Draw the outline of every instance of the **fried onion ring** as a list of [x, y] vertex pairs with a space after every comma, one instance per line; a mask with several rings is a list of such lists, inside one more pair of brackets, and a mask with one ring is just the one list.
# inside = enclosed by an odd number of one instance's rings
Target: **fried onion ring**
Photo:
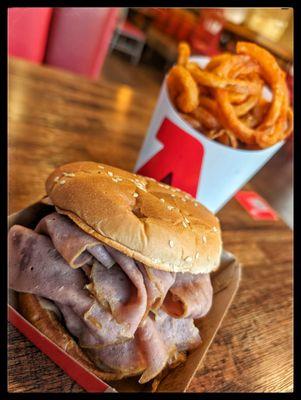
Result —
[[240, 104], [247, 100], [248, 96], [249, 98], [248, 94], [237, 93], [233, 92], [229, 92], [229, 99], [232, 105], [233, 104]]
[[259, 98], [261, 94], [256, 94], [248, 97], [246, 101], [239, 105], [235, 106], [234, 105], [235, 112], [238, 117], [242, 116], [246, 114], [255, 107], [258, 102], [258, 98]]
[[191, 114], [192, 117], [199, 121], [204, 126], [209, 129], [216, 129], [220, 128], [220, 124], [216, 117], [209, 111], [205, 108], [201, 106], [200, 106], [194, 110]]
[[[172, 102], [182, 114], [182, 118], [186, 120], [193, 127], [199, 130], [211, 139], [216, 140], [226, 145], [248, 149], [257, 149], [269, 147], [284, 139], [293, 131], [293, 115], [289, 101], [289, 95], [284, 73], [279, 66], [275, 58], [266, 50], [252, 43], [238, 42], [236, 46], [236, 54], [225, 53], [212, 57], [205, 68], [201, 68], [198, 63], [189, 61], [190, 53], [190, 46], [185, 42], [181, 42], [178, 47], [178, 54], [177, 65], [170, 70], [167, 79], [167, 85]], [[269, 88], [272, 93], [272, 101], [266, 101], [263, 96], [264, 86]]]
[[[260, 48], [259, 55], [257, 50], [258, 46], [251, 44], [251, 48], [237, 45], [237, 51], [252, 56], [258, 63], [263, 71], [262, 75], [271, 87], [273, 91], [273, 99], [269, 108], [263, 120], [256, 130], [245, 125], [238, 117], [234, 109], [229, 100], [228, 93], [224, 90], [217, 89], [215, 93], [217, 101], [220, 107], [220, 110], [225, 120], [226, 126], [229, 129], [243, 142], [249, 144], [257, 143], [262, 147], [266, 147], [282, 139], [280, 132], [286, 132], [285, 127], [287, 116], [288, 103], [287, 96], [287, 88], [284, 80], [284, 76], [275, 59], [265, 50]], [[261, 62], [261, 57], [263, 57], [268, 54], [268, 61], [278, 78], [267, 76], [270, 72], [265, 62]], [[225, 69], [219, 68], [219, 72], [225, 72]], [[229, 67], [226, 71], [229, 75]], [[263, 68], [267, 68], [265, 72]], [[245, 45], [249, 45], [247, 42]]]
[[238, 143], [237, 139], [233, 133], [227, 130], [222, 130], [222, 136], [221, 134], [218, 138], [218, 141], [224, 144], [229, 146], [229, 145], [234, 148], [236, 148], [238, 147]]
[[199, 90], [196, 83], [192, 77], [189, 71], [182, 66], [177, 65], [172, 68], [169, 73], [167, 79], [167, 85], [171, 99], [175, 104], [179, 110], [185, 113], [190, 113], [196, 109], [198, 105]]
[[253, 94], [258, 92], [260, 85], [256, 82], [248, 82], [241, 80], [229, 79], [225, 79], [213, 73], [208, 72], [199, 68], [194, 64], [188, 63], [186, 67], [193, 77], [198, 84], [215, 88], [226, 88], [234, 91], [239, 93], [248, 94]]
[[200, 121], [195, 118], [190, 114], [180, 113], [180, 116], [191, 125], [194, 129], [199, 130], [201, 130], [203, 127]]
[[200, 96], [199, 99], [199, 105], [204, 107], [211, 112], [211, 113], [216, 115], [218, 111], [218, 106], [215, 100], [215, 99], [210, 98], [206, 96]]
[[209, 138], [213, 140], [217, 140], [221, 143], [223, 144], [232, 146], [233, 148], [237, 148], [238, 144], [238, 142], [234, 134], [231, 132], [224, 129], [219, 129], [218, 131], [214, 130], [210, 131], [206, 134]]
[[223, 53], [212, 58], [206, 66], [205, 69], [206, 71], [210, 72], [220, 65], [221, 63], [226, 61], [233, 56], [232, 55], [231, 53]]
[[[265, 129], [260, 126], [256, 132], [255, 131], [256, 142], [259, 146], [263, 148], [271, 146], [287, 137], [291, 132], [293, 128], [293, 116], [292, 111], [289, 107], [289, 96], [287, 87], [285, 86], [283, 95], [283, 99], [281, 111], [280, 115], [278, 119], [274, 125], [268, 129]], [[265, 116], [264, 120], [267, 118]]]
[[190, 49], [189, 45], [185, 42], [180, 42], [178, 46], [178, 53], [177, 64], [185, 67], [188, 62], [190, 55]]
[[281, 111], [281, 107], [283, 100], [284, 93], [286, 89], [286, 85], [284, 79], [283, 73], [274, 57], [270, 53], [264, 49], [252, 43], [244, 42], [238, 42], [236, 46], [236, 50], [238, 54], [244, 54], [249, 55], [252, 59], [256, 60], [260, 67], [262, 76], [269, 85], [273, 93], [273, 97], [271, 106], [267, 114], [264, 119], [262, 124], [262, 128], [271, 126], [275, 123], [279, 116]]

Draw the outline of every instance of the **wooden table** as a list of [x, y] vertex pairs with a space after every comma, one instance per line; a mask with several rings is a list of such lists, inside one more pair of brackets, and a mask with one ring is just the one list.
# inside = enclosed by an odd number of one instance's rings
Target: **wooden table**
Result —
[[259, 33], [254, 31], [249, 28], [245, 24], [241, 24], [241, 25], [233, 23], [229, 21], [225, 21], [223, 30], [230, 32], [247, 41], [254, 42], [263, 47], [264, 47], [271, 52], [276, 56], [287, 62], [292, 63], [293, 59], [293, 53], [292, 49], [285, 48], [282, 42], [282, 47], [279, 42], [280, 41], [274, 42]]
[[[150, 99], [146, 93], [134, 93], [130, 87], [103, 82], [98, 83], [52, 69], [14, 60], [9, 65], [9, 174], [10, 194], [9, 209], [11, 213], [27, 206], [44, 195], [44, 181], [53, 168], [64, 163], [79, 160], [93, 160], [111, 164], [125, 169], [132, 170], [152, 113], [156, 99]], [[255, 222], [235, 200], [231, 200], [218, 215], [221, 221], [225, 248], [235, 254], [244, 266], [240, 289], [207, 355], [204, 363], [190, 385], [189, 391], [198, 392], [279, 392], [293, 391], [292, 350], [292, 232], [282, 221], [270, 222]], [[46, 391], [57, 392], [64, 391], [78, 392], [83, 391], [68, 376], [10, 325], [9, 334], [9, 391], [17, 392]]]

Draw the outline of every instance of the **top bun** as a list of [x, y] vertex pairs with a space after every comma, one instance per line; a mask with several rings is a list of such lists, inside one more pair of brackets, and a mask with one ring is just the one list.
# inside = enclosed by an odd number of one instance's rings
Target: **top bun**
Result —
[[54, 170], [46, 182], [47, 193], [59, 212], [66, 215], [76, 223], [81, 229], [104, 243], [141, 262], [150, 267], [171, 272], [209, 273], [219, 266], [222, 247], [221, 233], [218, 219], [190, 195], [178, 189], [156, 181], [151, 178], [145, 177], [103, 164], [92, 162], [77, 162], [64, 165]]

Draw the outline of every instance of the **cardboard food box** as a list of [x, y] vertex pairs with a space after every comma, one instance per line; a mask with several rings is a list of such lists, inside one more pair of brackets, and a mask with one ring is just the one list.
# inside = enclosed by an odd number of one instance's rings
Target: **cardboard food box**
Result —
[[[134, 169], [139, 174], [148, 176], [164, 182], [188, 192], [214, 213], [218, 212], [229, 199], [280, 149], [284, 142], [280, 142], [268, 148], [260, 150], [253, 150], [235, 149], [210, 139], [205, 135], [191, 127], [181, 116], [170, 101], [165, 81], [164, 81], [146, 136]], [[191, 61], [197, 62], [203, 69], [211, 58], [205, 57], [191, 57]], [[271, 97], [271, 92], [265, 87], [262, 94], [268, 101]]]
[[[185, 363], [171, 370], [162, 380], [157, 388], [157, 391], [164, 392], [185, 392], [202, 361], [222, 322], [239, 286], [241, 267], [233, 255], [227, 252], [223, 252], [221, 265], [217, 271], [211, 274], [214, 292], [212, 309], [204, 318], [195, 321], [196, 325], [200, 330], [202, 340], [202, 344], [196, 349], [189, 354]], [[132, 378], [108, 383], [101, 380], [88, 370], [81, 365], [38, 330], [19, 313], [16, 292], [10, 290], [8, 310], [9, 321], [34, 344], [60, 367], [76, 382], [89, 392], [105, 392], [109, 391], [128, 392], [144, 392], [151, 391], [151, 384], [141, 385], [137, 383], [138, 378]], [[40, 201], [14, 214], [9, 217], [9, 228], [16, 224], [22, 225], [30, 228], [34, 228], [41, 218], [54, 210], [53, 206], [48, 205]]]

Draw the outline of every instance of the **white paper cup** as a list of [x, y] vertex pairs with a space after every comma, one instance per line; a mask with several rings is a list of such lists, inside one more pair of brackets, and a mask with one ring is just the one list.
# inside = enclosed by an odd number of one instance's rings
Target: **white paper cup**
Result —
[[[214, 213], [218, 212], [224, 205], [279, 149], [283, 145], [283, 141], [265, 149], [259, 150], [249, 150], [235, 149], [208, 138], [203, 134], [191, 127], [178, 113], [169, 99], [165, 81], [162, 85], [160, 93], [148, 131], [135, 166], [134, 171], [142, 175], [152, 177], [160, 181], [165, 181], [191, 194], [201, 203]], [[209, 59], [205, 57], [192, 57], [191, 60], [199, 63], [202, 67], [206, 65]], [[270, 95], [266, 91], [266, 97]]]

